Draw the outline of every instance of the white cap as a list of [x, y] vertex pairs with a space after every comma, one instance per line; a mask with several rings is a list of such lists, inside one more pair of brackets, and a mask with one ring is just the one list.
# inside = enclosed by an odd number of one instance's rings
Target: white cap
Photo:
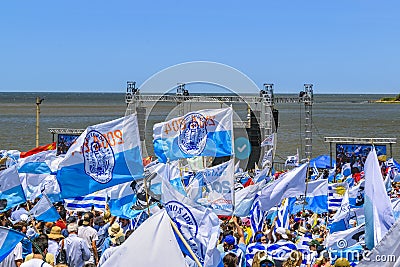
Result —
[[288, 235], [286, 233], [286, 229], [282, 227], [278, 227], [276, 230], [276, 233], [282, 236], [283, 238], [288, 239]]

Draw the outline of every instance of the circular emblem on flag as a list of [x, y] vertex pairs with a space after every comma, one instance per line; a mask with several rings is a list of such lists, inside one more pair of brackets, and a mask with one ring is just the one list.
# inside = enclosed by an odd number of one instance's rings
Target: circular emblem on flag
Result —
[[165, 209], [167, 210], [168, 214], [172, 220], [176, 225], [178, 229], [182, 234], [194, 253], [198, 257], [200, 261], [204, 261], [200, 245], [196, 243], [198, 231], [198, 225], [193, 215], [189, 209], [183, 204], [177, 201], [170, 201], [165, 204]]
[[112, 179], [113, 171], [115, 163], [115, 158], [113, 150], [111, 146], [105, 137], [99, 132], [95, 130], [91, 130], [93, 131], [88, 132], [84, 140], [84, 143], [82, 147], [82, 152], [84, 160], [84, 167], [85, 173], [96, 181], [100, 183], [108, 183]]
[[207, 137], [207, 131], [206, 127], [207, 121], [205, 117], [201, 114], [197, 113], [188, 113], [183, 119], [180, 126], [180, 132], [178, 138], [178, 145], [181, 151], [186, 154], [193, 156], [199, 155], [204, 149], [206, 145]]

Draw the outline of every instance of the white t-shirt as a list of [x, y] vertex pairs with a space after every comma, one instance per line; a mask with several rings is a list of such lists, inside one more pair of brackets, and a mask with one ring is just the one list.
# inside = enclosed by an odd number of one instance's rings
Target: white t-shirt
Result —
[[51, 265], [45, 262], [41, 259], [34, 258], [21, 264], [21, 267], [52, 267]]

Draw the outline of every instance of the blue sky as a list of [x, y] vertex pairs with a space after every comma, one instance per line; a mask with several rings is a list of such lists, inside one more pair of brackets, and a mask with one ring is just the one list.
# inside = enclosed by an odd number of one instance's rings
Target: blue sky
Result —
[[126, 81], [133, 80], [140, 84], [160, 70], [179, 63], [194, 61], [211, 61], [226, 64], [243, 72], [261, 87], [264, 82], [275, 83], [275, 93], [289, 93], [301, 91], [304, 83], [313, 83], [315, 93], [400, 93], [399, 67], [400, 57], [400, 36], [399, 1], [344, 0], [326, 1], [317, 0], [289, 1], [134, 1], [130, 0], [112, 1], [44, 1], [17, 1], [1, 1], [0, 6], [0, 92], [11, 91], [48, 91], [125, 92]]

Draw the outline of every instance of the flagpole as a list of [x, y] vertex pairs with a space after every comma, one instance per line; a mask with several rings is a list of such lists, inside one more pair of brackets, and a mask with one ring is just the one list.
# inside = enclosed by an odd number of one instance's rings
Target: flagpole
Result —
[[302, 210], [304, 214], [306, 202], [307, 191], [308, 187], [309, 175], [310, 159], [308, 157], [308, 164], [306, 176], [306, 184], [304, 197], [303, 206]]
[[147, 208], [148, 216], [150, 217], [149, 199], [148, 194], [147, 184], [146, 177], [144, 177], [144, 185], [146, 200]]
[[169, 217], [171, 225], [173, 228], [175, 232], [179, 237], [183, 243], [186, 248], [187, 249], [194, 260], [199, 267], [203, 267], [200, 262], [196, 255], [194, 253], [190, 246], [185, 239], [181, 233], [176, 225], [170, 217]]
[[[234, 138], [233, 120], [233, 106], [231, 103], [230, 107], [231, 111], [231, 129], [230, 129], [232, 134], [231, 143], [231, 144], [233, 155], [231, 156], [232, 164], [234, 164], [235, 155]], [[232, 192], [233, 192], [232, 207], [232, 216], [233, 216], [235, 209], [235, 182], [236, 182], [234, 177], [235, 170], [233, 170], [233, 178], [232, 176], [233, 182], [233, 188], [231, 188]]]

